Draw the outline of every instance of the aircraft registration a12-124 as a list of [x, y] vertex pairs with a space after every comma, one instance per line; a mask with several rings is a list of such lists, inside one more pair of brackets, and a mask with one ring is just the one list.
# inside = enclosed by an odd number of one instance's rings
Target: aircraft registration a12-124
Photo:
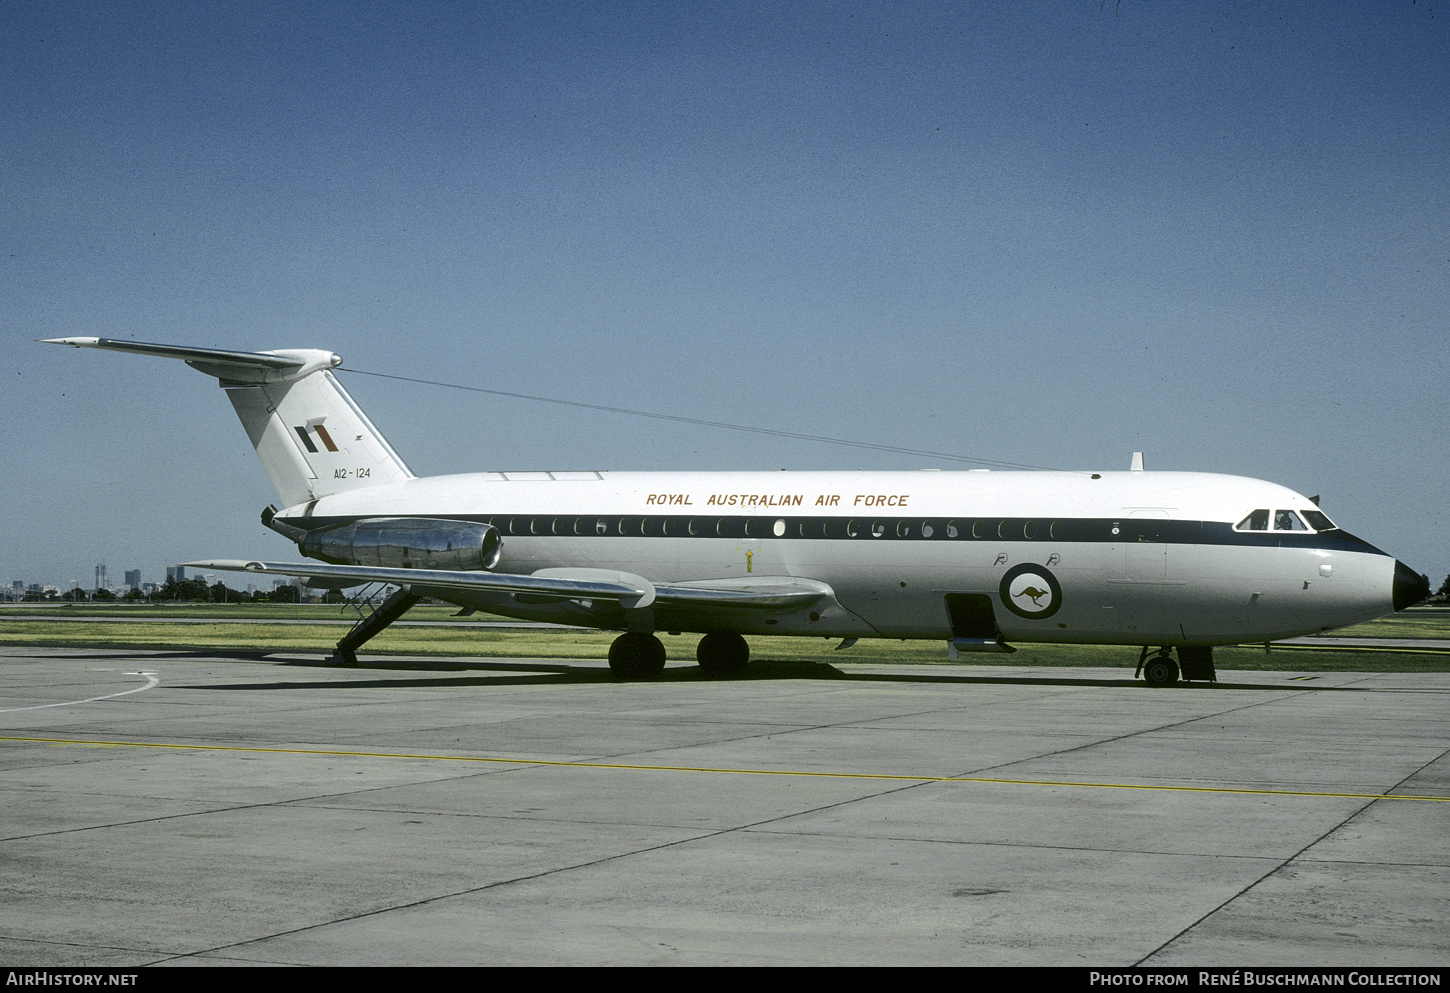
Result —
[[737, 673], [749, 663], [748, 635], [936, 640], [959, 650], [1012, 652], [1011, 641], [1140, 646], [1139, 669], [1151, 685], [1214, 679], [1212, 647], [1321, 632], [1402, 609], [1429, 596], [1428, 580], [1391, 556], [1337, 527], [1311, 499], [1273, 483], [1230, 475], [1143, 471], [1139, 458], [1129, 471], [688, 472], [512, 471], [416, 477], [332, 374], [342, 357], [319, 349], [240, 352], [74, 336], [49, 342], [179, 359], [221, 381], [285, 508], [267, 507], [262, 522], [294, 543], [309, 563], [209, 560], [193, 567], [303, 578], [311, 587], [344, 589], [379, 582], [399, 589], [337, 644], [337, 661], [355, 665], [357, 648], [425, 596], [510, 617], [622, 631], [609, 650], [609, 667], [622, 678], [642, 678], [661, 672], [667, 659], [656, 631], [700, 633], [696, 660], [707, 674]]

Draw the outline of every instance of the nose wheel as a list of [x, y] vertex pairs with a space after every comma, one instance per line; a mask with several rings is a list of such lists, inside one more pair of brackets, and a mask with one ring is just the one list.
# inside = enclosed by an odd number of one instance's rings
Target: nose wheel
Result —
[[1166, 687], [1175, 685], [1179, 679], [1179, 666], [1174, 660], [1169, 647], [1163, 647], [1152, 658], [1148, 658], [1149, 648], [1144, 646], [1135, 677], [1140, 673], [1148, 685], [1156, 687]]

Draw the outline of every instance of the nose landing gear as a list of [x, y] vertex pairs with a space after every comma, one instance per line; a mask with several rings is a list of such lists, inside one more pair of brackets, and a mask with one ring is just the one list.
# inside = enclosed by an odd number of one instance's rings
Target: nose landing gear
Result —
[[1146, 683], [1151, 686], [1164, 687], [1175, 685], [1179, 678], [1179, 667], [1172, 657], [1170, 648], [1166, 646], [1160, 649], [1151, 659], [1147, 659], [1148, 647], [1144, 646], [1135, 676], [1141, 673]]
[[1183, 681], [1195, 681], [1216, 682], [1216, 673], [1213, 662], [1211, 646], [1181, 646], [1177, 647], [1178, 661], [1174, 661], [1172, 654], [1174, 649], [1170, 646], [1162, 646], [1150, 660], [1148, 646], [1143, 646], [1134, 676], [1142, 675], [1148, 686], [1165, 687], [1175, 685], [1180, 679], [1180, 663]]

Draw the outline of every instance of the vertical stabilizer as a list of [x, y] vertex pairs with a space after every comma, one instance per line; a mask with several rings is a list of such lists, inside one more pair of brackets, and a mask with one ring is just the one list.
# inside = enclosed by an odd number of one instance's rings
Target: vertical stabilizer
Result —
[[285, 507], [293, 506], [315, 498], [356, 488], [394, 482], [413, 475], [329, 370], [322, 369], [291, 380], [253, 385], [222, 383]]
[[331, 352], [307, 349], [249, 353], [94, 338], [61, 338], [48, 342], [182, 359], [196, 369], [217, 378], [225, 389], [285, 508], [326, 495], [412, 478], [412, 473], [330, 371], [341, 364], [341, 357]]

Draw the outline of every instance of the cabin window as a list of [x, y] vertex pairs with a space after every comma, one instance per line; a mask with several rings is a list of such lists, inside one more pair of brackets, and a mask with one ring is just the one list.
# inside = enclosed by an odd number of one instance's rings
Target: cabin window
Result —
[[1024, 536], [1028, 539], [1032, 539], [1036, 538], [1038, 531], [1038, 524], [1034, 521], [1028, 521], [1024, 523]]
[[923, 538], [931, 538], [934, 533], [934, 529], [930, 522], [923, 521], [920, 528], [920, 533]]
[[880, 521], [875, 521], [872, 526], [871, 533], [873, 537], [878, 538], [882, 536], [886, 533], [887, 528], [886, 524]]
[[1269, 509], [1256, 509], [1236, 525], [1236, 530], [1245, 531], [1268, 531]]
[[909, 538], [911, 531], [911, 524], [907, 521], [903, 520], [897, 522], [896, 531], [897, 538]]
[[784, 519], [777, 519], [772, 528], [774, 536], [781, 537], [785, 535], [786, 529], [786, 523]]
[[946, 532], [949, 539], [954, 539], [960, 536], [960, 530], [957, 522], [953, 520], [948, 522]]
[[659, 532], [658, 522], [654, 519], [650, 518], [645, 518], [641, 520], [640, 531], [641, 535], [653, 535]]
[[971, 534], [974, 539], [984, 538], [986, 534], [986, 522], [979, 520], [972, 523]]
[[861, 534], [862, 528], [862, 521], [853, 519], [848, 522], [847, 527], [847, 536], [853, 538], [857, 537]]
[[565, 535], [571, 532], [573, 528], [571, 519], [562, 517], [554, 518], [552, 526], [552, 530], [555, 535]]
[[1293, 510], [1281, 509], [1275, 511], [1274, 530], [1279, 531], [1308, 531], [1307, 527]]
[[637, 532], [637, 519], [626, 517], [619, 518], [618, 529], [619, 535], [629, 535]]
[[1009, 537], [1009, 522], [1006, 520], [1002, 520], [999, 524], [997, 529], [999, 537], [1005, 539]]
[[1054, 521], [1050, 524], [1049, 532], [1049, 536], [1054, 539], [1058, 539], [1062, 536], [1059, 532], [1060, 522]]

